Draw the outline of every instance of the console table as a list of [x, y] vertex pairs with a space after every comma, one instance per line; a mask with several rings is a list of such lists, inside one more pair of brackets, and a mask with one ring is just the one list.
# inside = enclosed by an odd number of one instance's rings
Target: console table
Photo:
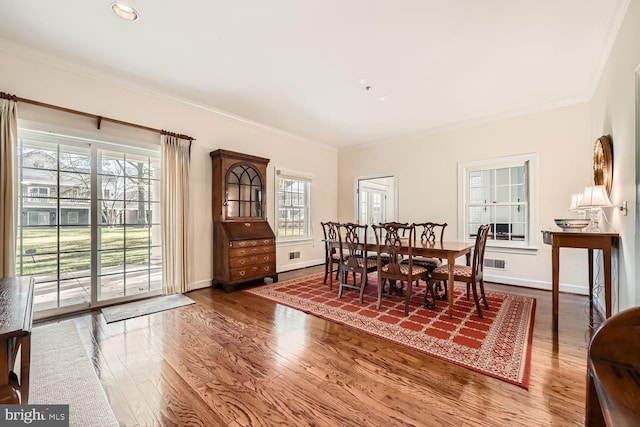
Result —
[[612, 232], [580, 232], [554, 231], [550, 233], [552, 237], [552, 274], [553, 314], [552, 325], [553, 331], [558, 331], [559, 272], [560, 270], [560, 248], [581, 248], [588, 249], [589, 293], [590, 308], [593, 310], [593, 284], [594, 280], [593, 249], [601, 249], [603, 254], [604, 272], [605, 314], [607, 319], [611, 316], [612, 308], [612, 294], [611, 290], [612, 276], [612, 252], [613, 248], [617, 248], [619, 234]]
[[0, 404], [28, 403], [30, 360], [30, 339], [31, 333], [34, 284], [33, 278], [27, 277], [18, 277], [14, 278], [0, 278]]

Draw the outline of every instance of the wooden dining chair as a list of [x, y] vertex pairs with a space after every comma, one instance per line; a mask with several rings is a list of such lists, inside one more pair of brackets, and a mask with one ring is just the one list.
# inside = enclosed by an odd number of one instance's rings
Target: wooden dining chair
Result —
[[[376, 253], [372, 255], [369, 255], [369, 258], [375, 260], [377, 263], [378, 257], [379, 256], [383, 257], [382, 258], [382, 263], [383, 265], [388, 263], [389, 261], [389, 254], [385, 253]], [[395, 222], [389, 222], [385, 223], [388, 224], [398, 226], [407, 226], [410, 224], [408, 223], [403, 223], [397, 222], [393, 221]], [[406, 239], [407, 237], [403, 234], [401, 237], [402, 239]], [[402, 286], [399, 286], [398, 289], [400, 291], [402, 290]], [[380, 226], [384, 223], [380, 223], [379, 226]]]
[[[414, 246], [419, 245], [425, 246], [433, 244], [437, 241], [441, 243], [443, 241], [444, 231], [448, 224], [446, 223], [425, 222], [423, 223], [413, 223], [415, 228], [414, 239]], [[442, 264], [442, 259], [429, 257], [415, 256], [413, 260], [413, 265], [419, 265], [427, 268], [428, 272], [430, 273]], [[438, 292], [439, 288], [443, 282], [436, 283], [435, 294], [438, 299]], [[416, 286], [418, 286], [419, 282], [416, 282]]]
[[[373, 260], [367, 258], [367, 232], [368, 226], [352, 223], [344, 223], [339, 225], [338, 230], [338, 248], [340, 256], [340, 261], [338, 269], [338, 274], [340, 283], [339, 288], [338, 298], [341, 298], [344, 289], [348, 289], [359, 290], [359, 302], [363, 302], [364, 289], [368, 282], [367, 277], [368, 273], [375, 271], [377, 267], [377, 263]], [[353, 274], [353, 284], [348, 283], [349, 272]], [[360, 276], [359, 284], [356, 278], [358, 273]]]
[[[469, 288], [471, 288], [473, 293], [475, 303], [479, 317], [482, 318], [482, 311], [480, 305], [480, 300], [484, 301], [484, 306], [486, 310], [490, 309], [485, 295], [483, 279], [483, 269], [484, 255], [490, 226], [487, 224], [480, 226], [477, 233], [473, 254], [473, 261], [471, 266], [455, 264], [452, 266], [455, 281], [466, 282], [467, 298], [469, 300]], [[445, 264], [438, 267], [431, 272], [428, 284], [431, 293], [434, 293], [433, 287], [435, 283], [448, 280], [449, 272], [449, 265]], [[478, 283], [480, 287], [480, 297], [478, 297], [478, 292], [477, 287]], [[425, 303], [427, 293], [425, 291]]]
[[[328, 221], [330, 222], [321, 222], [324, 236], [325, 252], [325, 273], [323, 282], [325, 285], [329, 274], [333, 274], [333, 265], [338, 266], [340, 261], [340, 255], [338, 251], [338, 245], [339, 241], [338, 236], [338, 229], [340, 224], [337, 222]], [[332, 289], [333, 280], [330, 280], [330, 289]], [[336, 267], [336, 281], [338, 277], [337, 274], [338, 270]]]
[[[415, 227], [412, 225], [396, 223], [386, 223], [373, 226], [376, 238], [376, 250], [378, 254], [378, 294], [377, 309], [380, 309], [385, 283], [389, 285], [389, 294], [393, 292], [395, 282], [406, 282], [410, 285], [406, 286], [404, 314], [408, 317], [408, 309], [412, 291], [411, 282], [428, 279], [428, 271], [424, 266], [414, 265], [412, 249], [414, 239]], [[388, 254], [388, 262], [384, 265], [382, 254]]]

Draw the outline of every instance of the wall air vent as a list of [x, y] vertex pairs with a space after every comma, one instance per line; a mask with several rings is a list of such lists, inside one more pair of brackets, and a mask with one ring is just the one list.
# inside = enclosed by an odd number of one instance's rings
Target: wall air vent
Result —
[[484, 261], [484, 267], [487, 268], [501, 270], [506, 270], [506, 260], [502, 259], [493, 259], [485, 258]]

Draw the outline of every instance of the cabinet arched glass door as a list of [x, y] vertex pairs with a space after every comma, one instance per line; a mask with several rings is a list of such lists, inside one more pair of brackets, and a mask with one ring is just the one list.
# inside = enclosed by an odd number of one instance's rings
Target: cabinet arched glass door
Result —
[[239, 164], [229, 170], [226, 180], [225, 201], [227, 218], [262, 217], [262, 190], [263, 188], [261, 176], [252, 166], [244, 164]]

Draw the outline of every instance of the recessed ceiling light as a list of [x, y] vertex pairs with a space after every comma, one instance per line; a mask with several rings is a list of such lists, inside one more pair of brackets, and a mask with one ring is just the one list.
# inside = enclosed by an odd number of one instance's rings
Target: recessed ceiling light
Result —
[[115, 2], [111, 4], [112, 11], [121, 18], [128, 21], [134, 21], [138, 20], [139, 16], [137, 11], [131, 7], [125, 4], [119, 2]]
[[378, 100], [383, 102], [387, 100], [387, 97], [385, 96], [381, 96], [378, 98], [380, 99]]

